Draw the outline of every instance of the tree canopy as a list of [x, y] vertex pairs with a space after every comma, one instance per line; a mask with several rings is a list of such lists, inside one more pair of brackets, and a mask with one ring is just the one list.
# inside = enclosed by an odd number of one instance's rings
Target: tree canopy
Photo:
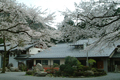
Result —
[[[27, 44], [24, 43], [29, 42], [31, 42], [35, 36], [38, 40], [39, 38], [41, 43], [47, 41], [47, 42], [50, 41], [50, 38], [57, 38], [55, 37], [56, 36], [52, 37], [54, 33], [55, 35], [56, 33], [54, 31], [50, 30], [48, 30], [48, 24], [52, 23], [53, 19], [54, 18], [53, 13], [46, 15], [46, 9], [45, 11], [41, 11], [41, 9], [37, 7], [28, 7], [24, 4], [17, 3], [15, 0], [0, 0], [0, 42], [3, 42], [4, 46], [4, 50], [3, 67], [2, 72], [5, 73], [6, 56], [7, 53], [8, 55], [8, 52], [14, 48], [17, 48], [15, 47], [22, 49], [23, 46]], [[6, 44], [7, 43], [11, 44], [10, 45], [10, 49], [7, 49]], [[47, 45], [42, 45], [45, 46]], [[43, 16], [44, 15], [46, 16]]]
[[[39, 7], [28, 7], [24, 4], [17, 3], [15, 0], [1, 0], [0, 3], [1, 7], [0, 5], [0, 35], [1, 37], [0, 38], [4, 38], [2, 36], [4, 36], [5, 37], [7, 42], [11, 43], [11, 46], [17, 45], [23, 42], [29, 41], [30, 42], [33, 37], [34, 36], [38, 37], [38, 39], [42, 40], [43, 43], [46, 39], [50, 40], [48, 39], [54, 35], [50, 35], [48, 36], [46, 35], [48, 31], [45, 31], [46, 30], [48, 29], [48, 24], [52, 23], [52, 22], [54, 18], [54, 13], [53, 13], [46, 15], [47, 11], [46, 10], [42, 11]], [[44, 34], [47, 37], [39, 36], [43, 34]], [[50, 33], [50, 29], [49, 32], [50, 34], [52, 31], [52, 29]], [[44, 33], [41, 31], [44, 30], [44, 32]], [[35, 34], [38, 33], [40, 34]], [[49, 38], [45, 38], [48, 37], [49, 37]]]
[[70, 40], [74, 40], [86, 38], [99, 38], [92, 46], [92, 47], [97, 45], [101, 46], [106, 45], [114, 45], [114, 42], [118, 41], [120, 38], [120, 22], [119, 24], [120, 18], [120, 12], [119, 3], [114, 1], [108, 0], [100, 1], [102, 0], [97, 1], [91, 0], [92, 1], [82, 2], [78, 3], [80, 4], [75, 3], [75, 11], [66, 10], [68, 11], [66, 12], [62, 12], [63, 15], [67, 15], [68, 16], [67, 21], [69, 20], [73, 20], [75, 24], [76, 25], [71, 25], [64, 23], [66, 22], [65, 20], [61, 23], [63, 24], [58, 26], [67, 25], [60, 31], [62, 31], [64, 36], [68, 36], [66, 38]]

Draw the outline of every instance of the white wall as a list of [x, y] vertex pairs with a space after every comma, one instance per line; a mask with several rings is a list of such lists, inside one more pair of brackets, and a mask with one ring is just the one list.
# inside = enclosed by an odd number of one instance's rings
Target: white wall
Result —
[[37, 48], [32, 47], [32, 48], [29, 49], [29, 54], [35, 54], [40, 53], [37, 51], [43, 51], [43, 49]]
[[108, 72], [108, 63], [107, 59], [104, 59], [104, 64], [103, 62], [104, 66], [104, 71]]
[[34, 65], [36, 65], [36, 60], [48, 60], [48, 66], [53, 65], [53, 60], [60, 60], [60, 65], [64, 64], [65, 60], [66, 59], [34, 59]]
[[13, 59], [17, 56], [11, 55], [13, 56], [9, 56], [9, 64], [12, 63], [14, 67], [18, 67], [18, 61], [15, 59]]

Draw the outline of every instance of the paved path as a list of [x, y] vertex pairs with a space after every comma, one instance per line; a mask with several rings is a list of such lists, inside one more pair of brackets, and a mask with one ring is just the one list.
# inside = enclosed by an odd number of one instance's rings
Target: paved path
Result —
[[96, 77], [86, 78], [68, 78], [54, 77], [41, 77], [29, 76], [25, 76], [25, 72], [5, 72], [7, 73], [2, 74], [4, 73], [0, 73], [0, 80], [120, 80], [120, 73], [108, 73], [108, 75], [100, 77]]

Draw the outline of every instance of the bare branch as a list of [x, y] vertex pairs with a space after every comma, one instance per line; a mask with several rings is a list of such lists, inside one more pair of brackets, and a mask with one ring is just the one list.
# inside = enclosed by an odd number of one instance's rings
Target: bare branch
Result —
[[8, 28], [8, 30], [16, 27], [19, 25], [28, 25], [25, 23], [19, 23], [13, 26]]

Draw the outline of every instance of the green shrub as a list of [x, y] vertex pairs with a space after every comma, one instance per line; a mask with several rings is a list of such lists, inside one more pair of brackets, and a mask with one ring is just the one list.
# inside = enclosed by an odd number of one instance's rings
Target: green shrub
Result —
[[91, 70], [91, 68], [87, 66], [83, 66], [82, 69], [83, 67], [83, 71]]
[[19, 69], [15, 69], [15, 72], [19, 72]]
[[90, 69], [94, 72], [97, 72], [97, 69], [95, 68]]
[[97, 62], [93, 59], [89, 59], [88, 62], [91, 67], [94, 63], [95, 63]]
[[77, 72], [79, 71], [74, 71], [74, 75], [72, 76], [83, 76], [83, 71]]
[[104, 71], [103, 70], [102, 75], [105, 75], [108, 74]]
[[100, 76], [99, 72], [94, 72], [94, 76]]
[[55, 74], [55, 76], [59, 76], [57, 77], [61, 76], [61, 71], [56, 71]]
[[102, 70], [99, 72], [94, 72], [94, 76], [100, 76], [108, 74], [104, 71]]
[[66, 65], [65, 69], [64, 70], [65, 73], [69, 76], [71, 76], [73, 73], [75, 69], [69, 65]]
[[60, 66], [60, 71], [64, 71], [64, 70], [66, 66], [67, 65], [63, 64], [61, 65]]
[[10, 67], [13, 67], [13, 64], [11, 63], [9, 64], [8, 64], [7, 68], [10, 69]]
[[60, 66], [56, 63], [54, 63], [53, 66], [53, 68]]
[[83, 72], [83, 76], [87, 76], [86, 77], [93, 75], [89, 72]]
[[26, 75], [33, 75], [33, 71], [26, 71]]
[[77, 58], [69, 56], [65, 58], [65, 64], [72, 66], [78, 66], [76, 65], [80, 64]]
[[77, 66], [78, 70], [79, 71], [83, 71], [83, 67], [85, 67], [83, 65], [79, 65]]
[[23, 71], [27, 71], [27, 66], [25, 64], [21, 64], [17, 67], [19, 67], [19, 70]]
[[104, 70], [97, 69], [99, 70], [96, 71], [100, 72], [104, 72]]

